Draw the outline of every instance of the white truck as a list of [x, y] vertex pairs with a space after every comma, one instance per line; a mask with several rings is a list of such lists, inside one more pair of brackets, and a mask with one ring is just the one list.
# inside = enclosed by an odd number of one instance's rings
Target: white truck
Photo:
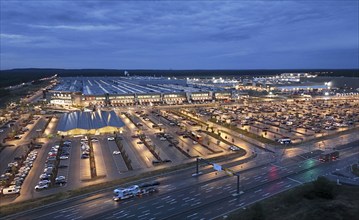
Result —
[[157, 187], [160, 183], [156, 181], [153, 181], [153, 182], [138, 184], [140, 185], [134, 185], [124, 188], [118, 188], [113, 191], [113, 200], [116, 201], [122, 200], [134, 197], [152, 193], [157, 192], [158, 192], [158, 188]]
[[138, 185], [134, 185], [126, 188], [118, 188], [113, 191], [114, 194], [113, 199], [115, 201], [123, 200], [129, 198], [139, 195], [140, 191], [140, 187], [139, 189]]

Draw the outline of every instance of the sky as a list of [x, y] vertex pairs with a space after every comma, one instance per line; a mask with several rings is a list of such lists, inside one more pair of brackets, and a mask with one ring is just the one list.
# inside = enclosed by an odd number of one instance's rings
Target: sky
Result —
[[23, 0], [0, 0], [0, 69], [25, 68], [94, 68], [117, 69], [254, 69], [359, 68], [359, 15], [359, 0], [318, 1], [293, 1], [287, 0], [247, 1], [243, 0], [229, 1], [125, 1], [104, 0], [100, 1], [75, 0], [71, 1]]

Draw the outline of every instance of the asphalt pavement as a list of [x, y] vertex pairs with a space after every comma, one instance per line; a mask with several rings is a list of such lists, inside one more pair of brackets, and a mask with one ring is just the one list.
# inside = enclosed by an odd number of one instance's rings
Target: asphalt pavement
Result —
[[[327, 163], [320, 163], [316, 157], [312, 158], [300, 157], [301, 161], [291, 159], [274, 162], [268, 161], [263, 164], [259, 164], [255, 161], [250, 161], [247, 168], [240, 171], [241, 177], [240, 190], [245, 192], [239, 196], [232, 196], [236, 191], [236, 178], [227, 176], [222, 172], [217, 172], [210, 168], [202, 168], [203, 174], [196, 177], [192, 177], [193, 170], [190, 169], [156, 178], [161, 182], [159, 193], [147, 196], [134, 198], [118, 202], [112, 201], [112, 190], [98, 193], [67, 201], [61, 201], [55, 205], [51, 205], [13, 216], [9, 216], [8, 219], [26, 219], [30, 218], [37, 219], [83, 219], [87, 218], [96, 219], [111, 219], [115, 218], [126, 219], [181, 219], [185, 218], [194, 219], [210, 219], [224, 214], [239, 207], [244, 207], [250, 204], [314, 179], [318, 176], [327, 174], [336, 169], [357, 161], [358, 154], [357, 144], [341, 150], [340, 160]], [[246, 166], [237, 164], [234, 167]], [[237, 169], [230, 165], [233, 170]]]

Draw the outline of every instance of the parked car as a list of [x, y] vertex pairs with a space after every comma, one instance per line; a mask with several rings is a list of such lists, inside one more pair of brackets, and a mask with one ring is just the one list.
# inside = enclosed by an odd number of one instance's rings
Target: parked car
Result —
[[35, 190], [47, 189], [49, 186], [48, 184], [40, 184], [40, 181], [39, 184], [35, 186]]
[[81, 159], [85, 159], [89, 158], [89, 154], [82, 154], [81, 157]]
[[66, 142], [65, 140], [63, 144], [68, 145], [70, 145], [72, 142], [70, 140], [66, 140]]
[[113, 151], [113, 154], [116, 155], [121, 154], [121, 152], [119, 151]]
[[91, 141], [93, 142], [97, 142], [100, 141], [96, 138], [91, 138]]
[[58, 183], [66, 183], [66, 177], [64, 176], [57, 176], [59, 177], [55, 178], [55, 182]]
[[239, 147], [232, 145], [234, 146], [231, 146], [230, 145], [229, 150], [234, 151], [238, 151], [241, 149]]
[[16, 194], [20, 193], [20, 190], [16, 188], [12, 187], [7, 187], [9, 188], [4, 188], [2, 191], [3, 194], [5, 195]]
[[110, 141], [115, 141], [115, 137], [108, 137], [107, 140]]
[[60, 159], [61, 160], [65, 160], [69, 158], [68, 156], [60, 156], [59, 160]]

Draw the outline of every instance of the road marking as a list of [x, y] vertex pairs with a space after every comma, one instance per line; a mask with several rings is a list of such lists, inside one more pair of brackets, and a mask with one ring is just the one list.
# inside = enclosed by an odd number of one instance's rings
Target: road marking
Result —
[[237, 205], [238, 206], [242, 206], [246, 203], [243, 202]]
[[262, 189], [258, 189], [260, 190], [257, 190], [253, 193], [257, 193], [262, 191]]
[[90, 208], [97, 205], [97, 203], [93, 204], [87, 206], [90, 207]]
[[188, 217], [186, 218], [189, 218], [197, 215], [199, 213], [195, 213], [191, 215], [186, 216]]
[[274, 166], [282, 169], [286, 169], [286, 168], [275, 164], [271, 164]]
[[230, 203], [231, 203], [237, 200], [236, 198], [234, 199], [227, 201]]
[[271, 193], [267, 193], [262, 196], [265, 197], [269, 195]]
[[287, 179], [291, 180], [300, 184], [304, 184], [303, 183], [297, 180], [293, 179], [289, 177], [287, 177]]

